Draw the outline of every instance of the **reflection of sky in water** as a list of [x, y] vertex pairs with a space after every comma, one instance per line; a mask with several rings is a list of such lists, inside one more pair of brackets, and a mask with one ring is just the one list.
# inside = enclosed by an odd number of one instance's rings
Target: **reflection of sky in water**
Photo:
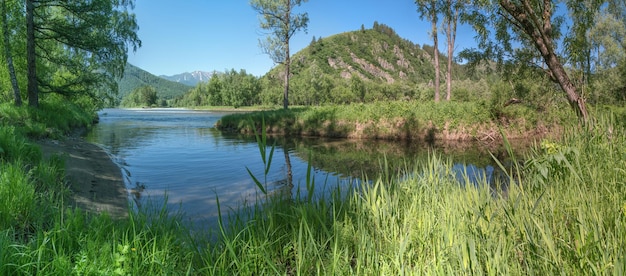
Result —
[[[214, 225], [218, 214], [216, 201], [218, 197], [223, 212], [240, 208], [246, 203], [253, 204], [258, 197], [263, 198], [247, 171], [247, 167], [262, 183], [264, 179], [264, 169], [257, 145], [254, 139], [231, 136], [221, 133], [213, 128], [218, 119], [226, 113], [187, 110], [181, 109], [153, 109], [119, 110], [103, 110], [100, 116], [100, 122], [94, 129], [88, 138], [93, 142], [100, 144], [111, 153], [123, 170], [129, 190], [137, 189], [138, 193], [131, 193], [131, 197], [140, 205], [146, 205], [151, 201], [155, 204], [161, 203], [167, 198], [168, 209], [174, 212], [181, 210], [187, 219], [207, 226]], [[278, 193], [306, 197], [308, 192], [306, 186], [307, 162], [289, 146], [289, 158], [292, 168], [294, 188], [290, 189], [286, 184], [287, 166], [284, 150], [281, 145], [277, 145], [267, 178], [268, 190], [273, 194]], [[324, 169], [313, 167], [311, 173], [315, 183], [314, 193], [318, 198], [323, 196], [327, 198], [337, 185], [347, 187], [359, 180], [334, 171], [340, 169], [333, 166], [347, 166], [353, 160], [344, 160]], [[457, 162], [452, 169], [461, 183], [465, 174], [473, 182], [477, 182], [485, 176], [490, 183], [494, 169], [491, 165], [481, 168], [470, 164], [466, 166]], [[314, 141], [309, 147], [314, 148], [322, 143]], [[379, 160], [371, 160], [377, 164]]]
[[[120, 110], [106, 110], [101, 115], [101, 120], [89, 137], [92, 141], [100, 144], [111, 153], [123, 169], [129, 190], [144, 188], [140, 192], [130, 195], [139, 205], [147, 204], [148, 199], [158, 204], [167, 198], [168, 207], [172, 211], [182, 211], [189, 220], [214, 223], [217, 213], [216, 201], [219, 196], [222, 211], [235, 210], [242, 206], [244, 202], [252, 203], [261, 194], [246, 170], [247, 167], [260, 181], [264, 181], [264, 169], [257, 144], [252, 141], [223, 137], [215, 132], [208, 131], [223, 114], [217, 113], [177, 110], [173, 111], [154, 110], [156, 111], [141, 110], [126, 111]], [[274, 193], [286, 188], [285, 181], [288, 172], [283, 149], [277, 146], [275, 150], [270, 170], [267, 177], [268, 190]], [[307, 163], [290, 153], [290, 162], [292, 166], [294, 188], [289, 193], [296, 194], [299, 187], [301, 194], [306, 194], [306, 180]], [[331, 174], [315, 168], [312, 173], [316, 182], [315, 191], [321, 194], [325, 184], [344, 183], [342, 174]]]
[[469, 179], [469, 183], [492, 183], [492, 179], [494, 171], [494, 166], [487, 166], [483, 169], [471, 164], [467, 164], [457, 163], [453, 165], [452, 170], [454, 173], [457, 180], [461, 183], [467, 183]]

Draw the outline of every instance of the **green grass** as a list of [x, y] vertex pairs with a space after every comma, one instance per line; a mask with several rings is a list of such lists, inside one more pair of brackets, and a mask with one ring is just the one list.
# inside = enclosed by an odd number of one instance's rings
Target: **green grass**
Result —
[[[0, 275], [285, 275], [408, 275], [423, 274], [554, 275], [625, 274], [626, 267], [626, 138], [620, 117], [600, 116], [593, 128], [570, 127], [561, 139], [543, 140], [523, 163], [506, 174], [518, 184], [495, 189], [486, 183], [457, 183], [451, 171], [451, 165], [436, 153], [407, 170], [411, 176], [401, 181], [384, 173], [370, 184], [343, 189], [335, 188], [328, 196], [298, 195], [295, 199], [279, 197], [268, 192], [258, 204], [251, 204], [220, 218], [220, 226], [212, 235], [194, 232], [184, 226], [180, 215], [170, 215], [160, 204], [131, 213], [127, 219], [115, 220], [105, 214], [95, 215], [67, 207], [64, 203], [67, 192], [60, 159], [42, 161], [40, 152], [28, 142], [29, 125], [41, 124], [46, 128], [52, 128], [28, 110], [0, 105], [2, 128], [0, 132], [0, 194], [3, 201], [0, 205]], [[76, 107], [54, 106], [58, 113]], [[342, 111], [337, 107], [328, 107], [339, 115]], [[315, 179], [309, 179], [304, 185], [311, 187]], [[60, 128], [64, 126], [58, 119], [52, 119]], [[386, 171], [384, 159], [380, 171]]]
[[496, 119], [487, 106], [479, 102], [442, 102], [437, 104], [414, 101], [395, 101], [393, 102], [378, 102], [366, 104], [335, 105], [312, 107], [293, 107], [288, 110], [277, 110], [228, 115], [221, 118], [216, 125], [221, 130], [245, 133], [254, 133], [247, 122], [251, 119], [258, 123], [263, 115], [266, 120], [268, 133], [302, 136], [309, 136], [389, 139], [432, 140], [438, 137], [447, 137], [446, 139], [462, 140], [479, 139], [483, 137], [484, 133], [492, 131], [500, 125], [509, 137], [524, 137], [539, 126], [551, 127], [557, 125], [557, 122], [567, 121], [574, 118], [558, 112], [547, 114], [540, 114], [525, 105], [508, 106]]
[[336, 196], [311, 203], [304, 200], [271, 202], [265, 210], [244, 216], [256, 217], [253, 221], [233, 229], [225, 236], [224, 247], [229, 250], [208, 253], [210, 260], [222, 260], [226, 270], [244, 272], [241, 274], [289, 273], [336, 275], [467, 274], [537, 274], [541, 275], [564, 274], [622, 274], [626, 265], [626, 203], [624, 179], [626, 179], [623, 129], [615, 130], [610, 122], [600, 122], [592, 129], [569, 132], [562, 141], [545, 141], [528, 160], [526, 166], [519, 166], [508, 175], [519, 184], [495, 193], [487, 183], [459, 185], [450, 173], [450, 165], [434, 156], [427, 162], [417, 165], [411, 178], [406, 181], [390, 183], [379, 179], [355, 192], [351, 192], [346, 200]]

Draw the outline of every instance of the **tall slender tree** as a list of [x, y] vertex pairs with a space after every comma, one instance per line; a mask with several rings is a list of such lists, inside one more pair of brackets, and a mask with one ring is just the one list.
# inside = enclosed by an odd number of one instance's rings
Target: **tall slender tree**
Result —
[[277, 64], [282, 64], [285, 69], [283, 79], [284, 77], [283, 109], [288, 109], [289, 102], [288, 98], [289, 92], [290, 66], [291, 65], [290, 52], [290, 41], [297, 31], [303, 30], [306, 32], [309, 20], [307, 13], [295, 14], [293, 9], [300, 5], [308, 0], [251, 0], [250, 3], [253, 9], [259, 13], [260, 24], [260, 28], [268, 32], [265, 40], [259, 40], [260, 46], [267, 55]]
[[440, 5], [438, 4], [438, 0], [416, 0], [417, 10], [420, 15], [420, 18], [428, 20], [431, 22], [431, 34], [433, 41], [434, 53], [435, 79], [434, 83], [435, 95], [435, 102], [440, 102], [440, 64], [439, 60], [438, 39], [438, 17], [440, 9]]
[[2, 22], [3, 27], [2, 27], [4, 46], [5, 57], [10, 78], [12, 88], [14, 96], [14, 102], [16, 106], [21, 106], [22, 104], [21, 94], [18, 83], [13, 63], [12, 53], [11, 48], [10, 29], [8, 25], [8, 20], [9, 12], [7, 8], [6, 0], [2, 0], [1, 4]]
[[451, 100], [452, 75], [452, 68], [454, 57], [454, 52], [457, 28], [457, 26], [460, 17], [463, 12], [465, 7], [468, 3], [464, 0], [446, 0], [446, 4], [444, 6], [443, 14], [445, 27], [446, 27], [444, 31], [446, 35], [447, 43], [447, 57], [446, 90], [446, 100], [449, 101]]
[[26, 24], [27, 26], [26, 31], [27, 49], [26, 47], [27, 63], [27, 88], [28, 100], [29, 106], [34, 107], [38, 107], [39, 101], [39, 93], [37, 77], [36, 66], [35, 34], [35, 14], [34, 16], [35, 4], [36, 2], [33, 0], [26, 0]]

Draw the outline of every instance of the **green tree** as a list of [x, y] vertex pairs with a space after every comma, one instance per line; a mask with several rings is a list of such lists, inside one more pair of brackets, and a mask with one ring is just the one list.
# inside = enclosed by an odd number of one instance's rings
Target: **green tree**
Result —
[[[557, 44], [561, 35], [560, 28], [565, 16], [555, 16], [554, 10], [556, 5], [556, 1], [545, 0], [541, 1], [521, 0], [517, 1], [507, 0], [500, 0], [496, 2], [478, 0], [474, 2], [476, 9], [466, 19], [472, 23], [479, 36], [479, 47], [483, 49], [482, 53], [472, 52], [466, 52], [464, 56], [470, 58], [480, 57], [503, 62], [507, 53], [519, 60], [525, 59], [532, 66], [537, 66], [537, 60], [541, 61], [548, 69], [543, 71], [557, 84], [565, 94], [567, 100], [583, 122], [588, 122], [588, 113], [586, 107], [585, 100], [571, 80], [563, 64], [564, 58], [557, 53]], [[515, 41], [520, 43], [521, 50], [513, 47]], [[519, 61], [517, 65], [526, 65]], [[491, 34], [491, 30], [495, 30], [495, 34]]]
[[300, 5], [308, 0], [251, 0], [250, 3], [254, 10], [258, 12], [260, 16], [260, 27], [268, 32], [265, 40], [260, 40], [259, 44], [264, 51], [275, 63], [284, 65], [284, 77], [283, 108], [288, 109], [289, 102], [288, 98], [289, 90], [290, 68], [291, 64], [289, 43], [294, 34], [300, 30], [306, 31], [309, 19], [307, 13], [298, 14], [294, 14], [293, 9]]
[[440, 10], [440, 5], [437, 0], [416, 0], [417, 10], [420, 15], [420, 18], [428, 20], [431, 22], [431, 34], [433, 41], [434, 54], [433, 54], [435, 70], [435, 79], [434, 83], [435, 91], [435, 102], [439, 102], [440, 98], [440, 65], [439, 61], [438, 38], [438, 17]]
[[447, 46], [447, 61], [446, 86], [447, 84], [446, 100], [449, 101], [451, 100], [452, 81], [452, 75], [454, 55], [455, 42], [456, 38], [457, 26], [460, 17], [464, 12], [465, 6], [468, 4], [466, 0], [446, 0], [443, 11], [444, 22], [445, 26], [444, 33], [446, 34]]
[[588, 41], [595, 53], [591, 55], [592, 57], [590, 62], [595, 70], [593, 72], [594, 79], [591, 85], [594, 98], [597, 102], [624, 102], [626, 99], [626, 41], [623, 37], [626, 37], [626, 2], [607, 4], [595, 14], [593, 26], [587, 32]]
[[352, 75], [350, 82], [350, 88], [352, 92], [352, 93], [355, 97], [357, 99], [361, 102], [365, 101], [366, 88], [361, 78], [355, 75]]
[[154, 87], [150, 86], [143, 86], [134, 90], [122, 100], [121, 105], [123, 107], [147, 107], [156, 106], [158, 101], [157, 91]]
[[[37, 107], [40, 92], [50, 92], [68, 95], [77, 94], [87, 94], [96, 97], [102, 97], [117, 91], [115, 77], [121, 77], [126, 63], [129, 45], [134, 51], [142, 44], [136, 34], [138, 26], [134, 15], [128, 10], [134, 6], [134, 0], [88, 0], [73, 1], [51, 0], [26, 0], [27, 50], [27, 87], [30, 106]], [[95, 95], [96, 91], [104, 91], [105, 95]]]

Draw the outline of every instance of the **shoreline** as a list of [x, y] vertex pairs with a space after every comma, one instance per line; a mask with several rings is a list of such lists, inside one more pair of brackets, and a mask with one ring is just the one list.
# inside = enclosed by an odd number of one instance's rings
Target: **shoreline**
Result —
[[59, 156], [65, 163], [65, 177], [71, 192], [71, 207], [77, 207], [92, 213], [100, 213], [107, 212], [112, 218], [123, 218], [128, 217], [129, 201], [128, 191], [120, 168], [106, 151], [97, 145], [86, 141], [80, 137], [67, 137], [63, 140], [57, 140], [47, 139], [34, 142], [40, 146], [44, 158], [48, 159], [53, 155]]

